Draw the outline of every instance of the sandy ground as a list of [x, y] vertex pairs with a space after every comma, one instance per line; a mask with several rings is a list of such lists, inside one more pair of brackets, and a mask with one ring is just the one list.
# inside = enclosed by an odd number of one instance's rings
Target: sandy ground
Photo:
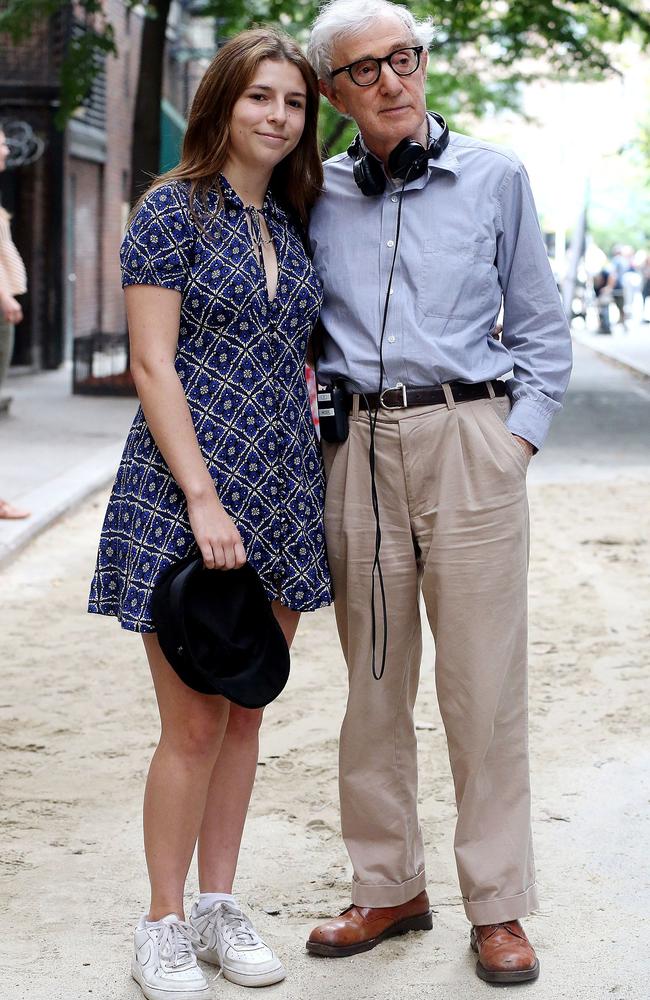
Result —
[[[0, 747], [3, 763], [2, 804], [0, 996], [5, 1000], [137, 1000], [141, 993], [127, 975], [132, 927], [148, 898], [140, 828], [141, 795], [148, 762], [157, 738], [157, 717], [140, 641], [111, 621], [83, 614], [105, 496], [104, 492], [45, 534], [4, 571], [0, 584], [3, 683], [0, 698]], [[613, 483], [531, 485], [533, 536], [531, 583], [531, 742], [534, 788], [534, 822], [542, 908], [526, 925], [540, 955], [543, 973], [538, 983], [517, 988], [542, 1000], [640, 1000], [650, 995], [647, 935], [650, 909], [649, 781], [650, 484], [630, 479]], [[429, 890], [435, 914], [433, 931], [394, 940], [365, 955], [336, 961], [307, 957], [302, 944], [312, 924], [348, 905], [348, 861], [338, 832], [336, 766], [337, 731], [344, 707], [345, 677], [331, 612], [304, 617], [296, 642], [290, 686], [266, 715], [257, 783], [243, 847], [237, 891], [262, 932], [275, 944], [289, 971], [287, 981], [266, 991], [280, 1000], [350, 1000], [354, 998], [471, 1000], [495, 989], [475, 979], [463, 911], [458, 898], [452, 852], [454, 808], [443, 733], [435, 702], [430, 640], [419, 699], [422, 823], [426, 840]], [[242, 989], [219, 979], [214, 997], [242, 995]], [[188, 903], [197, 885], [193, 870], [188, 885]]]

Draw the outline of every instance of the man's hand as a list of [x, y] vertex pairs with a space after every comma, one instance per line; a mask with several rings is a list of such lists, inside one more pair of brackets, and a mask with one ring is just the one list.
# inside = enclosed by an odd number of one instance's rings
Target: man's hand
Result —
[[529, 442], [525, 439], [513, 433], [514, 438], [522, 448], [530, 460], [534, 453], [534, 446]]

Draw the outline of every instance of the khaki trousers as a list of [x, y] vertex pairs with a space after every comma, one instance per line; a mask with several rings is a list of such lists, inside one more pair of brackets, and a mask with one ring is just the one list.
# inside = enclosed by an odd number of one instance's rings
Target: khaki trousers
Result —
[[[371, 672], [371, 572], [376, 545], [368, 454], [370, 434], [368, 413], [352, 410], [348, 441], [323, 445], [328, 482], [325, 515], [328, 555], [334, 583], [337, 625], [349, 672], [349, 697], [340, 740], [340, 795], [343, 836], [354, 868], [352, 901], [361, 906], [380, 907], [400, 905], [425, 888], [423, 845], [417, 810], [417, 747], [413, 713], [418, 685], [421, 654], [420, 589], [434, 639], [436, 689], [446, 733], [458, 813], [454, 844], [459, 880], [467, 917], [476, 925], [522, 918], [537, 906], [531, 833], [527, 722], [527, 610], [528, 510], [526, 492], [527, 455], [503, 424], [511, 407], [508, 397], [455, 403], [447, 391], [448, 404], [380, 412], [376, 427], [376, 477], [382, 537], [381, 558], [388, 608], [387, 661], [383, 678], [375, 681]], [[376, 586], [377, 668], [381, 662], [383, 627], [379, 590]]]

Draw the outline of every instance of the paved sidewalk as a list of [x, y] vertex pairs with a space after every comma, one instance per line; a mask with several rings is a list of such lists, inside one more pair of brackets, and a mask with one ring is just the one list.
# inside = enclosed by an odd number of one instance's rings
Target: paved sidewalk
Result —
[[588, 330], [573, 328], [572, 333], [575, 340], [602, 355], [630, 369], [639, 374], [650, 378], [650, 323], [635, 323], [630, 329], [625, 331], [619, 326], [614, 327], [611, 335], [604, 335]]
[[[137, 401], [131, 398], [73, 396], [71, 392], [71, 368], [66, 365], [57, 371], [34, 374], [11, 374], [2, 394], [13, 398], [8, 415], [0, 415], [0, 497], [33, 512], [23, 521], [0, 520], [0, 565], [8, 560], [59, 517], [113, 478]], [[582, 330], [573, 330], [574, 340], [643, 376], [650, 378], [650, 324], [640, 324], [627, 333], [618, 329], [609, 337]]]
[[1, 394], [12, 397], [9, 413], [0, 417], [0, 497], [30, 511], [31, 517], [20, 521], [0, 520], [0, 565], [8, 560], [38, 534], [95, 490], [111, 481], [115, 474], [127, 432], [137, 405], [135, 398], [73, 396], [71, 392], [71, 370], [69, 364], [56, 371], [33, 374], [11, 374]]

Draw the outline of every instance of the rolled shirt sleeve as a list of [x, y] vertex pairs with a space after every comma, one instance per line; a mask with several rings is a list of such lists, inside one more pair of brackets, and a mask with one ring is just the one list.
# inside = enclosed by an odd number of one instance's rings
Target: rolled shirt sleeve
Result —
[[512, 356], [514, 378], [508, 383], [513, 405], [506, 424], [511, 432], [529, 441], [537, 450], [543, 445], [553, 417], [560, 409], [571, 371], [572, 355], [570, 332], [547, 255], [527, 174], [522, 163], [515, 159], [503, 181], [498, 194], [499, 212], [496, 262], [503, 294], [504, 319], [502, 340]]

